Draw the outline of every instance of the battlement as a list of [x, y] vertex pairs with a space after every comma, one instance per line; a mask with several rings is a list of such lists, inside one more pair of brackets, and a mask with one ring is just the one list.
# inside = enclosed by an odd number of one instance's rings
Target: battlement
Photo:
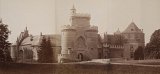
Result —
[[122, 45], [115, 45], [103, 44], [103, 47], [114, 48], [118, 48], [123, 49], [125, 47]]
[[76, 31], [76, 30], [73, 26], [67, 25], [65, 27], [64, 25], [61, 31]]
[[90, 26], [88, 30], [86, 31], [93, 31], [98, 32], [98, 27], [96, 26]]
[[62, 25], [62, 30], [65, 29], [75, 29], [73, 26], [69, 25], [64, 25], [63, 27]]
[[84, 13], [76, 13], [71, 15], [73, 16], [71, 17], [82, 17], [91, 18], [90, 14]]
[[89, 29], [93, 29], [98, 30], [98, 27], [93, 25], [89, 27], [91, 28]]

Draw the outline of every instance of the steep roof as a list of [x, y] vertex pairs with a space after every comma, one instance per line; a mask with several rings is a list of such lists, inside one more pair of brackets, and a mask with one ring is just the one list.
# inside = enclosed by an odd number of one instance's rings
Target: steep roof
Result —
[[40, 45], [40, 38], [42, 37], [38, 36], [30, 36], [26, 38], [22, 41], [21, 45]]
[[130, 22], [132, 23], [122, 32], [125, 33], [142, 33], [142, 31], [138, 28], [134, 22]]
[[40, 45], [42, 41], [43, 36], [44, 37], [48, 39], [50, 39], [52, 47], [53, 46], [61, 46], [61, 36], [57, 34], [52, 34], [54, 35], [45, 35], [39, 36], [41, 35], [34, 36], [30, 36], [26, 38], [22, 41], [21, 45], [29, 45], [36, 46], [40, 46]]

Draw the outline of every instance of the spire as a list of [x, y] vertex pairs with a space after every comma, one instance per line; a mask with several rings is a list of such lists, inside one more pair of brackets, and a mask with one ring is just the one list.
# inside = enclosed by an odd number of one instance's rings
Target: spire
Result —
[[27, 38], [29, 35], [29, 33], [26, 25], [26, 29], [24, 30], [24, 34]]
[[74, 3], [72, 9], [75, 9]]
[[26, 27], [26, 32], [27, 30], [27, 25]]
[[121, 31], [119, 29], [119, 27], [117, 31]]
[[41, 31], [40, 34], [41, 37], [43, 35]]
[[121, 34], [120, 29], [119, 31], [119, 27], [118, 30], [113, 34]]
[[2, 18], [0, 18], [0, 23], [2, 23]]
[[76, 10], [74, 4], [73, 5], [73, 6], [71, 10], [71, 14], [75, 14], [76, 12]]
[[134, 22], [133, 19], [132, 17], [132, 22]]

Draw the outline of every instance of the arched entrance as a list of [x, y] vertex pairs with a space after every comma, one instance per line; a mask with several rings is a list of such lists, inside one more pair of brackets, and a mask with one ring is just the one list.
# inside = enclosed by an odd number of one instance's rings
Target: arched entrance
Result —
[[85, 60], [83, 58], [83, 54], [81, 53], [78, 54], [78, 59], [81, 61]]
[[17, 53], [19, 53], [18, 58], [18, 60], [19, 62], [23, 62], [23, 50], [21, 50]]

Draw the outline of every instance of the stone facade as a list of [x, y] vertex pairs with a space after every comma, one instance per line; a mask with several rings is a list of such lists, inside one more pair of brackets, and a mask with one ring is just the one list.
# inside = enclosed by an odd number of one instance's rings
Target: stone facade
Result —
[[133, 59], [135, 50], [139, 47], [144, 47], [145, 45], [144, 46], [145, 43], [143, 30], [139, 29], [134, 22], [131, 22], [127, 28], [122, 32], [121, 33], [119, 29], [113, 34], [109, 34], [105, 33], [102, 35], [98, 34], [98, 28], [97, 26], [93, 26], [90, 24], [90, 20], [91, 18], [90, 14], [82, 13], [77, 13], [75, 8], [73, 7], [71, 10], [71, 14], [70, 18], [71, 24], [69, 25], [64, 25], [61, 31], [61, 35], [46, 35], [32, 36], [28, 34], [28, 30], [27, 29], [23, 32], [20, 35], [17, 39], [16, 43], [12, 45], [11, 51], [11, 55], [13, 59], [17, 60], [19, 62], [32, 61], [36, 61], [38, 60], [37, 51], [40, 50], [40, 46], [39, 44], [41, 43], [42, 37], [50, 38], [51, 39], [52, 47], [54, 51], [55, 55], [55, 58], [57, 62], [68, 62], [85, 61], [95, 59], [116, 59], [120, 60], [129, 59], [127, 60]]
[[75, 8], [73, 7], [71, 10], [71, 25], [65, 25], [62, 30], [61, 41], [62, 41], [61, 48], [62, 46], [61, 54], [59, 54], [58, 59], [59, 63], [60, 62], [79, 61], [95, 59], [104, 59], [108, 58], [112, 59], [117, 58], [124, 60], [122, 59], [133, 59], [133, 54], [138, 47], [140, 46], [144, 47], [144, 35], [143, 31], [138, 28], [133, 21], [127, 28], [126, 29], [126, 30], [121, 33], [119, 29], [112, 35], [106, 33], [105, 32], [103, 36], [100, 36], [98, 33], [98, 27], [96, 26], [91, 26], [90, 23], [91, 16], [89, 14], [81, 13], [77, 13]]
[[[61, 49], [61, 54], [59, 56], [59, 61], [65, 60], [74, 61], [80, 61], [93, 59], [98, 58], [98, 54], [97, 51], [98, 53], [97, 47], [98, 39], [97, 41], [98, 37], [98, 27], [96, 26], [91, 26], [90, 23], [90, 16], [89, 14], [77, 13], [76, 14], [76, 9], [73, 7], [71, 14], [71, 25], [65, 25], [62, 30], [61, 41], [62, 41], [61, 43], [62, 51]], [[73, 58], [70, 58], [71, 57]]]
[[102, 58], [107, 58], [105, 57], [112, 59], [117, 58], [121, 58], [122, 60], [126, 59], [124, 60], [130, 60], [134, 58], [134, 54], [135, 50], [139, 47], [143, 47], [144, 49], [145, 43], [143, 30], [139, 29], [134, 22], [130, 22], [132, 23], [122, 32], [119, 31], [119, 29], [112, 35], [105, 33], [102, 41], [103, 47], [102, 46], [103, 53]]
[[122, 32], [122, 34], [126, 40], [126, 43], [124, 45], [126, 50], [124, 51], [125, 53], [124, 54], [125, 58], [133, 58], [134, 55], [133, 54], [137, 48], [141, 46], [142, 47], [144, 48], [145, 44], [144, 36], [143, 29], [142, 30], [138, 28], [134, 22], [133, 22], [127, 27], [128, 28], [124, 30], [126, 31]]

